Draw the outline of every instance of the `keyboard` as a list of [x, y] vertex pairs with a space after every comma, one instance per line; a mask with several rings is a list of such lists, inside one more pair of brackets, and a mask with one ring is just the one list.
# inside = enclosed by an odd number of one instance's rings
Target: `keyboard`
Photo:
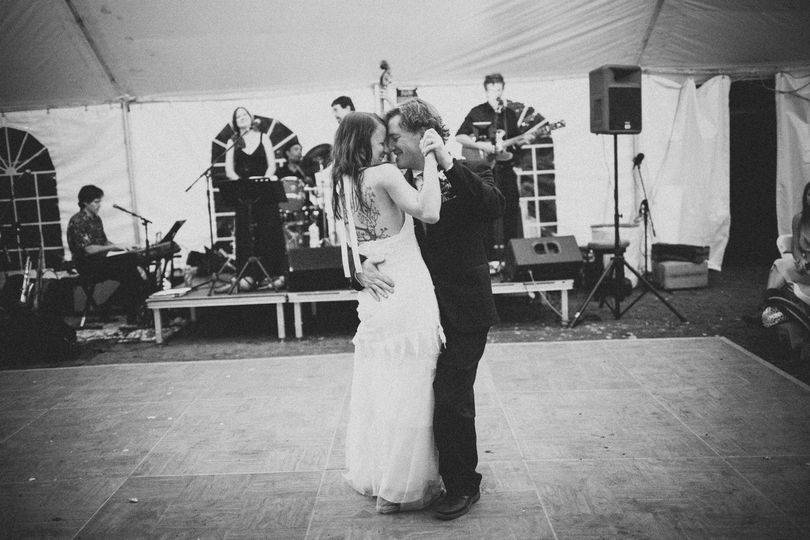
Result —
[[148, 249], [144, 248], [135, 250], [125, 251], [108, 252], [108, 257], [121, 256], [127, 256], [136, 258], [138, 262], [144, 264], [170, 258], [176, 253], [180, 251], [179, 245], [172, 241], [168, 242], [162, 242], [150, 245]]

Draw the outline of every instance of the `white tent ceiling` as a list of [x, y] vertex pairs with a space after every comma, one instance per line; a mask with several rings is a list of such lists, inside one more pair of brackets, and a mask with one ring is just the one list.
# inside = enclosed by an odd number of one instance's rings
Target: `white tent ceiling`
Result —
[[510, 80], [579, 76], [603, 64], [636, 64], [653, 71], [685, 71], [738, 73], [772, 73], [810, 66], [810, 2], [803, 0], [459, 0], [442, 1], [398, 0], [309, 1], [249, 0], [0, 0], [0, 111], [23, 110], [105, 103], [123, 99], [143, 101], [222, 96], [241, 96], [253, 93], [343, 88], [371, 84], [379, 74], [379, 60], [389, 61], [397, 85], [421, 85], [479, 81], [485, 72], [500, 71]]

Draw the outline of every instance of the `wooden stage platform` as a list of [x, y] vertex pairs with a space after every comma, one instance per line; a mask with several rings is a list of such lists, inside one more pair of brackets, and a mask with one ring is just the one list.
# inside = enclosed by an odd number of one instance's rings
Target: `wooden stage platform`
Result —
[[376, 515], [373, 500], [352, 491], [342, 480], [352, 354], [95, 366], [0, 372], [0, 538], [432, 538], [809, 538], [810, 530], [810, 389], [723, 338], [488, 344], [476, 381], [479, 470], [483, 475], [481, 499], [465, 517], [442, 523], [425, 512]]
[[[335, 302], [356, 301], [358, 293], [352, 289], [301, 292], [250, 291], [233, 294], [216, 294], [208, 296], [208, 287], [203, 287], [174, 297], [171, 289], [151, 296], [147, 299], [147, 307], [153, 311], [155, 330], [155, 342], [163, 343], [162, 317], [160, 312], [170, 309], [189, 308], [191, 320], [196, 320], [196, 310], [201, 308], [254, 305], [275, 305], [276, 313], [276, 333], [279, 339], [286, 339], [284, 303], [292, 305], [296, 338], [303, 338], [302, 305], [311, 305], [313, 310], [318, 302]], [[573, 289], [573, 280], [550, 280], [544, 281], [509, 283], [493, 283], [493, 294], [530, 294], [539, 295], [544, 302], [559, 315], [562, 324], [568, 323], [568, 291]], [[559, 293], [559, 308], [550, 302], [547, 295], [552, 292]], [[179, 292], [186, 289], [174, 289]]]

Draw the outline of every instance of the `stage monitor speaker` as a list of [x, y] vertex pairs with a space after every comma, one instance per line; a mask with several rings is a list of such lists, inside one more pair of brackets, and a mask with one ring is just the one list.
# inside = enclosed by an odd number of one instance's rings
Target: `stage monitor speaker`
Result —
[[574, 236], [559, 236], [555, 237], [545, 237], [514, 239], [509, 240], [504, 269], [504, 280], [509, 281], [539, 281], [557, 279], [573, 279], [579, 271], [583, 263], [582, 255]]
[[617, 65], [606, 65], [589, 72], [590, 102], [590, 132], [600, 134], [636, 134], [641, 132], [641, 68], [637, 66]]
[[292, 292], [307, 291], [344, 289], [348, 287], [348, 283], [343, 274], [341, 258], [341, 251], [339, 246], [330, 246], [326, 247], [288, 249], [289, 270], [286, 281], [288, 290]]

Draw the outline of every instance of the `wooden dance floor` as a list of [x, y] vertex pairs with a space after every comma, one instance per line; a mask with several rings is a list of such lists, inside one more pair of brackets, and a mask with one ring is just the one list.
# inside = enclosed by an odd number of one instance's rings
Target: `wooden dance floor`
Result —
[[480, 470], [483, 474], [482, 497], [469, 514], [453, 522], [438, 522], [424, 512], [376, 515], [373, 502], [351, 491], [341, 480], [351, 367], [350, 354], [107, 366], [0, 372], [0, 537], [50, 536], [92, 538], [153, 537], [353, 538], [402, 537], [556, 538], [591, 537], [809, 538], [810, 530], [810, 389], [721, 338], [677, 339], [501, 344], [489, 344], [477, 381]]

